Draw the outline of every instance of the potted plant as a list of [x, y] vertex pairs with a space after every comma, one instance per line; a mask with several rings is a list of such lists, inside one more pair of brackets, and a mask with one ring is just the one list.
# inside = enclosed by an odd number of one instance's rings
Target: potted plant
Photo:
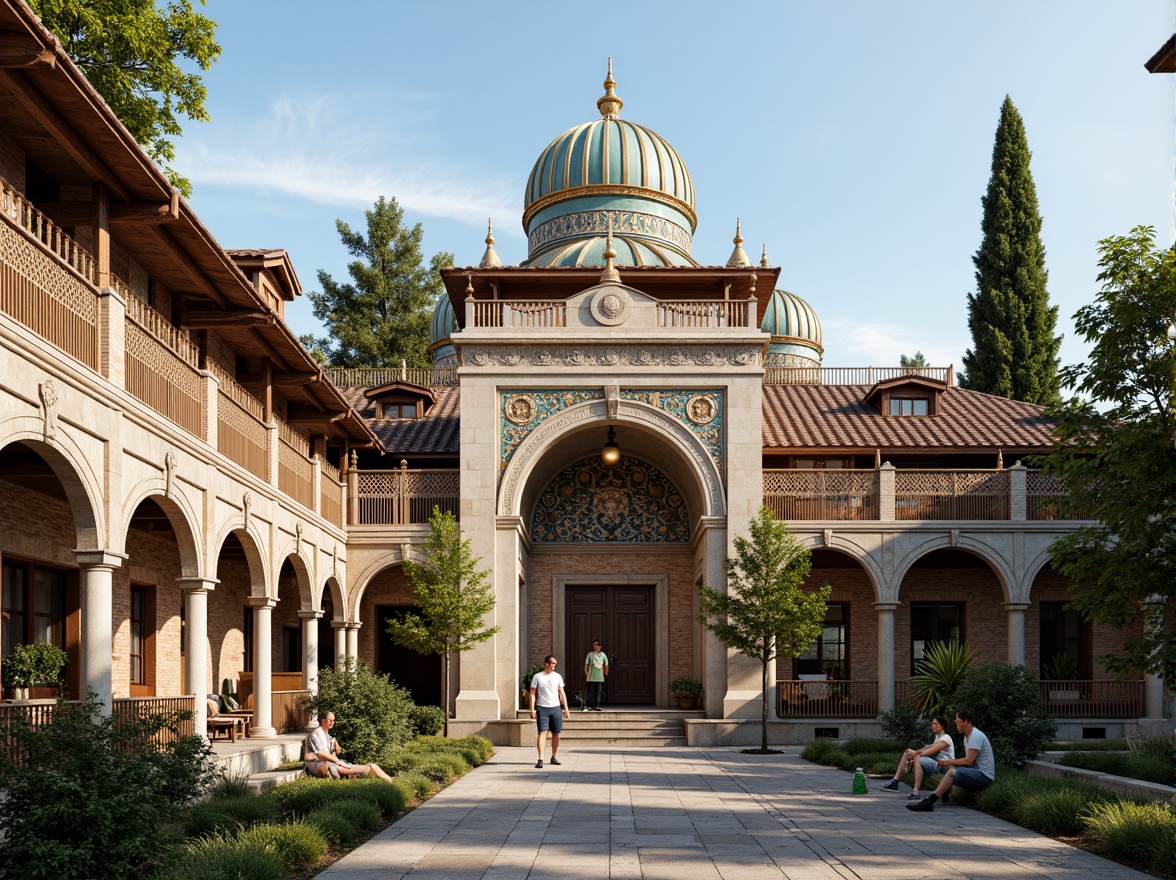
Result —
[[520, 706], [524, 708], [528, 705], [529, 691], [532, 679], [535, 675], [544, 671], [544, 666], [540, 664], [531, 666], [525, 671], [520, 680], [521, 694], [521, 699]]
[[684, 675], [675, 679], [670, 685], [670, 694], [678, 700], [680, 709], [693, 709], [702, 689], [702, 683], [698, 680]]
[[[1077, 659], [1069, 654], [1057, 654], [1046, 663], [1043, 669], [1043, 679], [1051, 684], [1065, 682], [1074, 682], [1080, 679], [1080, 667]], [[1076, 687], [1049, 687], [1048, 692], [1048, 698], [1052, 701], [1077, 701], [1080, 697], [1082, 692]]]
[[37, 669], [36, 663], [37, 659], [36, 654], [31, 645], [17, 645], [9, 656], [3, 659], [3, 679], [5, 688], [12, 693], [12, 698], [16, 700], [27, 700], [29, 696], [29, 690], [35, 680]]

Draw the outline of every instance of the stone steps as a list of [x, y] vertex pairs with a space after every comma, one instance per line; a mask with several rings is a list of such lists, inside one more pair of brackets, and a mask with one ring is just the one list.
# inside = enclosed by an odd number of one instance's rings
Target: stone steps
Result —
[[[683, 723], [687, 718], [705, 718], [703, 710], [607, 709], [601, 712], [572, 710], [561, 735], [561, 744], [589, 747], [621, 746], [650, 747], [686, 746], [686, 741]], [[517, 714], [517, 718], [529, 720], [529, 712], [521, 709]]]

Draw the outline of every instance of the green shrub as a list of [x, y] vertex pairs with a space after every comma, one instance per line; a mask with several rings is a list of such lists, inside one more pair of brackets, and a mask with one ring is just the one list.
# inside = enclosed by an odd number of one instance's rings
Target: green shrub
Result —
[[898, 706], [881, 714], [880, 721], [883, 732], [887, 738], [901, 744], [905, 748], [925, 745], [932, 740], [929, 722], [921, 717], [917, 709], [912, 706]]
[[1078, 752], [1065, 754], [1057, 761], [1061, 765], [1126, 777], [1129, 766], [1129, 755], [1123, 754], [1089, 753]]
[[289, 783], [278, 785], [269, 792], [278, 803], [285, 814], [296, 817], [304, 816], [321, 808], [331, 802], [349, 797], [347, 787], [353, 782], [339, 780], [302, 777]]
[[849, 740], [842, 748], [848, 754], [852, 755], [883, 752], [896, 752], [896, 757], [902, 753], [906, 747], [894, 741], [887, 739], [862, 737]]
[[974, 794], [974, 803], [982, 811], [1009, 821], [1015, 821], [1019, 802], [1025, 797], [1046, 790], [1052, 790], [1051, 783], [1062, 782], [1044, 777], [1033, 776], [1015, 771], [1002, 772], [1006, 768], [998, 767], [996, 781], [991, 785]]
[[156, 875], [155, 880], [240, 880], [245, 877], [251, 880], [284, 880], [288, 872], [286, 863], [273, 846], [250, 842], [246, 843], [230, 838], [215, 836], [201, 838], [189, 843], [170, 865]]
[[[251, 793], [249, 786], [250, 773], [246, 770], [236, 772], [224, 773], [218, 781], [213, 785], [211, 795], [212, 799], [245, 796]], [[301, 761], [298, 766], [303, 766]]]
[[1094, 804], [1105, 800], [1095, 795], [1085, 786], [1068, 786], [1061, 789], [1024, 794], [1014, 803], [1013, 812], [1017, 823], [1031, 830], [1050, 836], [1079, 836], [1084, 828], [1081, 815]]
[[876, 774], [883, 773], [891, 776], [897, 767], [902, 753], [896, 750], [895, 752], [869, 752], [852, 755], [843, 753], [844, 758], [834, 765], [851, 772], [860, 767], [866, 774]]
[[[119, 878], [133, 875], [157, 851], [160, 828], [176, 820], [180, 810], [216, 781], [210, 746], [199, 737], [179, 737], [180, 715], [158, 716], [121, 724], [100, 713], [97, 700], [92, 693], [80, 704], [57, 703], [49, 722], [35, 730], [21, 714], [12, 718], [8, 732], [11, 742], [27, 759], [17, 766], [0, 753], [0, 789], [8, 793], [0, 808], [0, 837], [4, 842], [4, 857], [0, 861], [0, 877], [19, 877], [23, 880], [86, 878]], [[177, 738], [161, 751], [155, 747], [150, 738], [164, 727], [176, 731]]]
[[1087, 740], [1078, 742], [1052, 742], [1046, 748], [1050, 751], [1100, 751], [1128, 751], [1129, 747], [1125, 740]]
[[444, 711], [441, 707], [433, 706], [413, 706], [409, 714], [410, 725], [414, 736], [433, 736], [439, 734], [444, 728]]
[[1157, 759], [1165, 761], [1170, 761], [1172, 757], [1172, 741], [1170, 737], [1156, 735], [1131, 740], [1129, 744], [1129, 752], [1133, 757]]
[[333, 802], [329, 808], [337, 814], [347, 819], [355, 828], [365, 831], [373, 829], [379, 824], [381, 817], [380, 808], [370, 800], [354, 797]]
[[413, 736], [410, 714], [414, 706], [407, 691], [391, 682], [388, 676], [375, 673], [364, 661], [348, 658], [342, 668], [320, 670], [318, 693], [305, 702], [311, 712], [333, 711], [336, 716], [336, 725], [332, 733], [346, 751], [346, 758], [357, 763], [366, 763], [377, 760], [383, 750], [405, 743]]
[[359, 780], [348, 783], [348, 794], [357, 799], [368, 800], [376, 805], [384, 817], [393, 817], [404, 811], [413, 796], [409, 787], [398, 781], [390, 784], [378, 779]]
[[397, 782], [407, 788], [416, 799], [425, 799], [432, 794], [435, 788], [435, 783], [423, 774], [415, 771], [411, 771], [398, 774], [395, 778]]
[[1137, 862], [1154, 872], [1167, 871], [1173, 858], [1174, 838], [1176, 831], [1176, 818], [1170, 808], [1155, 803], [1142, 805], [1124, 801], [1093, 804], [1083, 816], [1086, 832], [1101, 851], [1115, 859]]
[[1059, 762], [1063, 765], [1165, 785], [1176, 785], [1176, 770], [1167, 756], [1159, 757], [1148, 753], [1117, 754], [1076, 752], [1063, 755]]
[[281, 817], [282, 811], [275, 799], [248, 794], [244, 795], [221, 797], [193, 807], [185, 815], [183, 824], [185, 834], [190, 837], [198, 837], [213, 834], [234, 833], [240, 828], [273, 821]]
[[828, 763], [829, 756], [840, 748], [834, 740], [827, 738], [816, 738], [807, 745], [802, 753], [804, 759], [814, 763], [823, 764]]
[[494, 747], [490, 740], [486, 738], [474, 735], [469, 735], [453, 741], [460, 744], [464, 747], [468, 747], [476, 749], [480, 752], [483, 763], [488, 760], [494, 753]]
[[442, 753], [431, 756], [416, 769], [429, 778], [441, 783], [447, 783], [464, 774], [471, 768], [459, 755]]
[[426, 758], [423, 754], [399, 747], [394, 747], [384, 751], [377, 763], [387, 772], [391, 775], [418, 767]]
[[242, 831], [238, 836], [239, 845], [247, 846], [251, 844], [263, 847], [271, 847], [279, 856], [288, 869], [315, 864], [327, 853], [327, 840], [315, 827], [300, 821], [281, 824], [261, 824]]
[[919, 660], [911, 679], [915, 706], [925, 715], [944, 714], [952, 699], [975, 660], [975, 655], [966, 645], [956, 641], [932, 643], [924, 649], [923, 659]]
[[318, 830], [330, 844], [348, 844], [358, 836], [360, 832], [347, 817], [335, 809], [337, 801], [311, 813], [305, 818], [305, 822]]
[[1051, 742], [1057, 730], [1055, 721], [1042, 710], [1039, 685], [1035, 677], [1023, 665], [985, 661], [971, 668], [963, 679], [951, 702], [954, 712], [966, 709], [971, 712], [976, 726], [990, 739], [996, 762], [1020, 767], [1028, 760], [1036, 758]]

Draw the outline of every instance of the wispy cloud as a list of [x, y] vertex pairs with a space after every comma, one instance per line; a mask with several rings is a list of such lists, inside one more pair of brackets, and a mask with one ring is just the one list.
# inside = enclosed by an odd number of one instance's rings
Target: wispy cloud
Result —
[[521, 181], [507, 187], [500, 180], [489, 184], [464, 170], [427, 155], [427, 147], [373, 122], [370, 108], [333, 96], [323, 95], [295, 100], [288, 97], [276, 101], [265, 118], [245, 125], [221, 123], [205, 137], [189, 137], [180, 145], [178, 166], [197, 184], [279, 192], [320, 204], [367, 208], [381, 195], [392, 196], [408, 211], [480, 225], [489, 217], [507, 217], [517, 214]]
[[937, 339], [930, 345], [915, 339], [911, 327], [877, 323], [865, 323], [839, 319], [822, 320], [826, 362], [838, 365], [871, 366], [897, 366], [901, 355], [913, 356], [920, 350], [931, 365], [943, 367], [953, 364], [959, 369], [961, 356], [967, 342], [948, 339]]

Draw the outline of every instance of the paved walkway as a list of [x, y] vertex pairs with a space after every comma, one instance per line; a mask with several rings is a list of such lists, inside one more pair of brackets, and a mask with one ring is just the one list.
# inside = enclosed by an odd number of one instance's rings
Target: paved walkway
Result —
[[325, 880], [482, 880], [562, 880], [566, 878], [644, 880], [764, 880], [1019, 880], [1148, 880], [1146, 875], [966, 807], [939, 807], [930, 815], [905, 810], [906, 797], [877, 791], [878, 780], [866, 796], [852, 796], [850, 774], [802, 761], [794, 748], [779, 756], [745, 756], [734, 750], [675, 748], [563, 749], [561, 766], [536, 769], [534, 749], [503, 748], [489, 761], [318, 875]]

